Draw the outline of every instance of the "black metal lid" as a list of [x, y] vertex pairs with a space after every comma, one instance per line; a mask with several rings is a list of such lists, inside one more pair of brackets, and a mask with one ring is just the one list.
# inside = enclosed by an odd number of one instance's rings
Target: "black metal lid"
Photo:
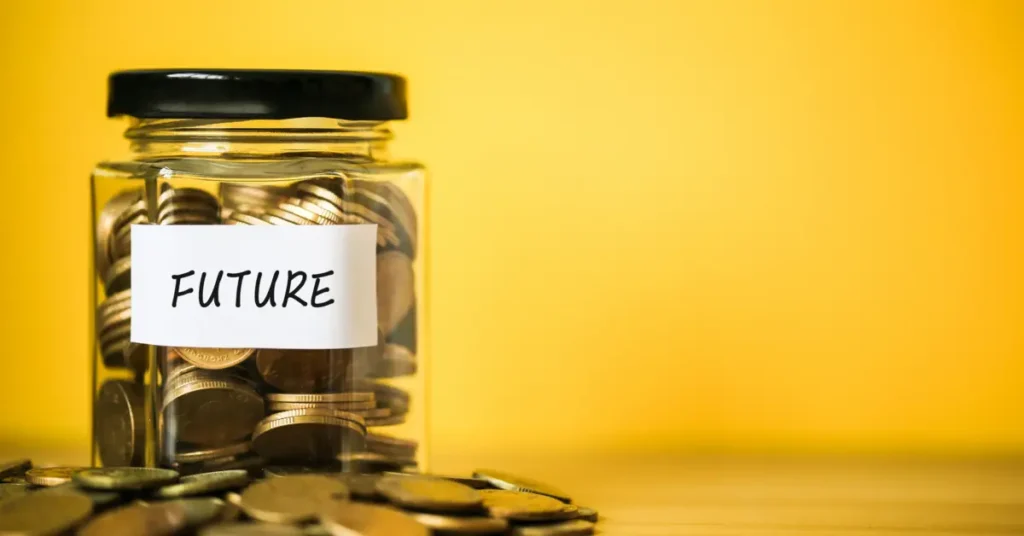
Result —
[[362, 72], [289, 70], [174, 69], [170, 70], [134, 70], [111, 73], [109, 80], [107, 116], [127, 115], [142, 118], [282, 119], [304, 117], [323, 117], [352, 120], [394, 120], [407, 118], [406, 89], [405, 79], [394, 74]]

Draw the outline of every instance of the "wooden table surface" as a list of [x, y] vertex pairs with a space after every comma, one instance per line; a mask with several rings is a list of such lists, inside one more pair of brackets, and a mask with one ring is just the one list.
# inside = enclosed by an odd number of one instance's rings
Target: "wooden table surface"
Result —
[[610, 536], [708, 535], [713, 536], [791, 534], [805, 536], [840, 536], [931, 535], [952, 536], [1024, 534], [1024, 459], [976, 460], [923, 459], [745, 458], [646, 456], [617, 456], [601, 458], [569, 457], [527, 460], [513, 456], [435, 457], [433, 465], [436, 472], [465, 473], [475, 467], [492, 467], [539, 479], [565, 490], [580, 504], [597, 509], [602, 517], [599, 534]]

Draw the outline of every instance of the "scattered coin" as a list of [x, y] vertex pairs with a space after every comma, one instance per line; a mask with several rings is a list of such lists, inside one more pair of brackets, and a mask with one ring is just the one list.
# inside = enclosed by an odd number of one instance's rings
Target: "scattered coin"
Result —
[[28, 470], [25, 474], [25, 478], [29, 484], [48, 487], [60, 485], [71, 481], [73, 475], [85, 469], [81, 467], [47, 467], [43, 468], [37, 467]]
[[153, 494], [162, 498], [173, 498], [205, 494], [244, 487], [250, 481], [246, 470], [228, 470], [207, 473], [203, 473], [182, 477], [178, 483], [160, 488]]
[[577, 512], [578, 518], [583, 520], [588, 521], [595, 523], [598, 522], [599, 516], [598, 512], [594, 509], [582, 506], [577, 506]]
[[256, 351], [250, 348], [209, 348], [177, 347], [173, 349], [184, 359], [195, 366], [203, 369], [214, 370], [218, 370], [232, 367], [244, 361]]
[[[476, 489], [495, 489], [487, 480], [471, 477], [464, 477], [445, 475], [438, 475], [432, 474], [428, 476], [435, 478], [440, 478], [453, 481], [466, 486]], [[417, 476], [416, 473], [383, 472], [383, 476], [397, 476], [401, 477], [412, 476]]]
[[551, 497], [527, 492], [500, 490], [483, 490], [478, 492], [483, 496], [483, 504], [493, 517], [503, 518], [515, 521], [552, 521], [575, 517], [576, 508]]
[[46, 535], [63, 533], [83, 521], [92, 513], [93, 502], [84, 494], [72, 492], [60, 493], [49, 493], [35, 492], [13, 497], [0, 501], [0, 534], [13, 534]]
[[513, 528], [512, 533], [515, 536], [586, 536], [594, 534], [595, 526], [592, 522], [578, 519], [551, 524], [529, 525], [521, 525]]
[[231, 523], [229, 524], [219, 524], [204, 528], [199, 532], [199, 536], [304, 536], [303, 529], [289, 525], [285, 525], [265, 523]]
[[176, 482], [179, 477], [178, 472], [168, 469], [137, 467], [105, 467], [82, 470], [74, 474], [74, 482], [83, 487], [91, 489], [112, 490], [138, 490], [156, 488]]
[[0, 478], [5, 478], [24, 475], [32, 466], [31, 461], [27, 459], [20, 459], [4, 462], [0, 462]]
[[262, 481], [248, 487], [241, 495], [241, 508], [253, 519], [275, 523], [297, 523], [314, 519], [319, 513], [338, 501], [346, 501], [349, 495], [348, 489], [339, 479], [318, 475], [289, 475]]
[[393, 503], [413, 510], [433, 512], [471, 512], [480, 509], [483, 499], [478, 491], [453, 481], [416, 475], [402, 476], [385, 476], [377, 481], [377, 491]]
[[30, 490], [30, 485], [26, 483], [0, 483], [0, 501], [7, 498], [22, 495], [26, 493]]
[[167, 536], [176, 533], [188, 527], [188, 521], [185, 506], [176, 500], [163, 503], [150, 504], [142, 503], [135, 503], [108, 511], [92, 519], [78, 532], [78, 536], [99, 536], [122, 535], [145, 536]]
[[566, 493], [550, 485], [534, 480], [520, 477], [504, 472], [487, 469], [479, 469], [473, 472], [474, 477], [481, 478], [489, 481], [496, 487], [503, 490], [522, 491], [544, 495], [555, 498], [564, 502], [572, 502]]
[[384, 506], [346, 502], [341, 502], [332, 505], [321, 513], [319, 518], [322, 525], [336, 536], [358, 535], [363, 536], [429, 536], [429, 529], [404, 512]]
[[442, 534], [504, 534], [508, 526], [508, 521], [499, 518], [476, 516], [447, 516], [423, 513], [412, 513], [411, 516], [422, 525]]

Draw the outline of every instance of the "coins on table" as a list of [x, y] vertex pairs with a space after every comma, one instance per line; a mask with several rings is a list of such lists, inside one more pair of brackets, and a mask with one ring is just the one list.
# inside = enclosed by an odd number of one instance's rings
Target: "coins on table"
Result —
[[[170, 535], [175, 534], [233, 535], [354, 534], [369, 536], [431, 534], [512, 534], [530, 536], [568, 536], [593, 534], [595, 525], [585, 519], [598, 513], [539, 494], [500, 490], [477, 490], [457, 482], [466, 481], [481, 485], [478, 478], [397, 473], [387, 474], [339, 473], [340, 465], [330, 463], [319, 466], [266, 467], [264, 479], [251, 480], [245, 471], [208, 472], [179, 478], [176, 472], [161, 469], [129, 467], [83, 469], [79, 468], [50, 468], [50, 476], [74, 474], [72, 481], [37, 491], [25, 489], [0, 496], [0, 533], [35, 534], [77, 533], [86, 536], [114, 534]], [[18, 471], [30, 465], [22, 461], [0, 465], [0, 470]]]

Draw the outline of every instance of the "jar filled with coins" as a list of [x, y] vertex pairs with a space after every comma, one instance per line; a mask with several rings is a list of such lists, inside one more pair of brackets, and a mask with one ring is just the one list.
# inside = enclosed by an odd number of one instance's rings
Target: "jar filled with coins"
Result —
[[93, 463], [100, 466], [159, 466], [186, 474], [233, 468], [275, 473], [404, 469], [424, 465], [426, 457], [425, 264], [425, 172], [419, 164], [389, 158], [390, 122], [406, 119], [405, 81], [398, 76], [375, 73], [313, 71], [165, 70], [115, 72], [109, 79], [108, 116], [127, 118], [128, 155], [96, 165], [92, 178], [96, 274]]

